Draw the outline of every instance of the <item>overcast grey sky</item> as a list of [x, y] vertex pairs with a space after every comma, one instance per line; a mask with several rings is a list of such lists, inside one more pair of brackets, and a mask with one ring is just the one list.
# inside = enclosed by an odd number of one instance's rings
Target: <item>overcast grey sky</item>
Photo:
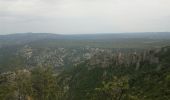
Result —
[[91, 33], [105, 33], [128, 32], [151, 32], [170, 31], [170, 0], [0, 0], [0, 34], [13, 33], [20, 32], [45, 32], [65, 34]]

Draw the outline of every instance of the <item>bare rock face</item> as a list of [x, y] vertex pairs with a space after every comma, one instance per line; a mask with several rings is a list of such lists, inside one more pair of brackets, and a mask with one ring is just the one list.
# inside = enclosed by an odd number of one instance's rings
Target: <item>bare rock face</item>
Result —
[[139, 70], [140, 66], [140, 62], [138, 62], [137, 61], [135, 70]]
[[26, 45], [18, 52], [21, 54], [23, 54], [21, 55], [27, 59], [31, 58], [32, 56], [33, 51], [31, 47], [27, 45]]
[[128, 67], [130, 66], [134, 66], [136, 70], [138, 70], [143, 66], [142, 63], [144, 62], [148, 62], [150, 64], [154, 64], [159, 65], [159, 61], [158, 57], [154, 56], [157, 54], [155, 53], [158, 53], [157, 49], [155, 50], [148, 50], [141, 52], [116, 52], [112, 51], [114, 52], [109, 52], [105, 51], [97, 53], [91, 57], [92, 58], [88, 60], [89, 65], [92, 66], [98, 66], [104, 68], [111, 66], [115, 67], [116, 66], [124, 66]]
[[[65, 66], [75, 66], [83, 62], [85, 62], [87, 61], [90, 66], [96, 66], [100, 67], [105, 68], [109, 66], [124, 66], [128, 67], [131, 66], [135, 66], [137, 71], [139, 69], [140, 69], [142, 65], [142, 62], [148, 62], [151, 64], [158, 64], [159, 62], [158, 56], [157, 58], [155, 55], [156, 53], [160, 52], [160, 49], [152, 50], [147, 50], [139, 51], [134, 49], [132, 50], [115, 49], [97, 48], [83, 47], [85, 48], [62, 48], [58, 47], [50, 48], [47, 47], [43, 48], [34, 48], [28, 45], [24, 45], [21, 49], [20, 48], [17, 54], [23, 56], [26, 60], [26, 66], [30, 67], [37, 66], [50, 66], [54, 67], [58, 69], [62, 68]], [[166, 50], [167, 49], [163, 50], [166, 51]]]
[[159, 62], [159, 58], [157, 57], [151, 57], [150, 60], [150, 64], [158, 64]]
[[19, 70], [11, 72], [12, 71], [5, 72], [0, 74], [0, 81], [3, 82], [9, 82], [7, 83], [14, 82], [16, 80], [17, 76], [24, 76], [22, 75], [29, 77], [30, 77], [31, 73], [29, 70], [25, 69], [21, 70]]
[[0, 74], [0, 82], [7, 82], [11, 83], [15, 80], [16, 76], [16, 73], [14, 72], [9, 72], [11, 71]]
[[88, 60], [89, 65], [92, 66], [99, 66], [103, 68], [110, 66], [112, 64], [112, 60], [113, 56], [112, 53], [105, 51], [101, 50], [103, 51], [96, 52], [91, 58], [91, 59]]

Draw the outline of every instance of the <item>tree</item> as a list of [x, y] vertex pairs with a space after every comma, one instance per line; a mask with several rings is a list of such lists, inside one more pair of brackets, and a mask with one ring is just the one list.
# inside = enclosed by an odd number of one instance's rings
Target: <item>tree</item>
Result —
[[[119, 78], [115, 76], [113, 79], [113, 81], [105, 82], [103, 82], [103, 86], [100, 88], [96, 88], [95, 90], [96, 92], [95, 97], [98, 97], [97, 98], [97, 99], [95, 98], [95, 99], [96, 100], [104, 100], [102, 99], [109, 100], [120, 100], [124, 99], [127, 95], [127, 91], [129, 87], [128, 80], [128, 78], [126, 77], [121, 77]], [[93, 98], [94, 99], [94, 96]]]
[[58, 91], [58, 87], [55, 75], [52, 68], [50, 67], [45, 68], [41, 67], [39, 67], [33, 70], [32, 71], [32, 80], [33, 94], [35, 99], [38, 100], [57, 100], [59, 99], [59, 95], [57, 94], [60, 94], [56, 91]]
[[26, 70], [18, 70], [16, 73], [16, 81], [15, 79], [16, 85], [16, 90], [18, 94], [18, 100], [28, 100], [32, 98], [32, 91], [33, 93], [32, 89], [31, 76], [31, 75], [30, 71]]

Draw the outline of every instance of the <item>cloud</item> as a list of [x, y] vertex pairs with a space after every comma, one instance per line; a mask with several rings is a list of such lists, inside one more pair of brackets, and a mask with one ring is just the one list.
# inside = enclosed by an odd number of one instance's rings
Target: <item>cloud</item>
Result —
[[101, 32], [119, 32], [152, 31], [170, 31], [170, 24], [166, 21], [169, 21], [170, 11], [170, 0], [0, 0], [0, 34], [3, 33], [27, 32], [29, 31], [36, 32], [42, 32], [65, 33], [91, 33], [96, 32], [94, 33]]

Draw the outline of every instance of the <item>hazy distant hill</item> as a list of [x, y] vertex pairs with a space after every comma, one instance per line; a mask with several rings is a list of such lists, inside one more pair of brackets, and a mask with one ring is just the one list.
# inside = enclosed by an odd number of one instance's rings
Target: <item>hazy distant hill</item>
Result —
[[22, 33], [18, 34], [14, 34], [4, 35], [0, 35], [0, 43], [3, 44], [1, 43], [7, 44], [11, 44], [9, 43], [14, 44], [21, 44], [30, 42], [39, 40], [44, 39], [48, 39], [46, 38], [50, 39], [53, 38], [57, 38], [59, 35], [47, 33]]
[[4, 40], [19, 41], [19, 40], [22, 41], [30, 41], [42, 39], [114, 39], [131, 38], [139, 38], [160, 39], [170, 39], [170, 32], [146, 32], [144, 33], [108, 33], [92, 34], [86, 34], [70, 35], [65, 35], [49, 33], [21, 33], [5, 35], [0, 35], [0, 40]]
[[108, 41], [111, 42], [107, 44], [117, 43], [116, 44], [122, 43], [126, 43], [130, 41], [135, 42], [146, 42], [148, 43], [155, 42], [155, 40], [161, 41], [162, 43], [162, 40], [170, 40], [170, 32], [152, 32], [154, 33], [148, 32], [149, 33], [145, 32], [147, 33], [116, 33], [112, 34], [110, 33], [92, 34], [73, 35], [63, 35], [59, 34], [45, 33], [22, 33], [14, 34], [4, 35], [0, 35], [0, 47], [3, 45], [9, 45], [22, 44], [26, 44], [28, 43], [37, 41], [38, 42], [42, 42], [46, 44], [48, 42], [61, 42], [61, 45], [63, 41], [64, 42], [63, 45], [64, 45], [68, 43], [68, 45], [71, 41], [72, 44], [77, 43], [77, 41], [81, 41], [82, 44], [94, 44], [95, 42], [99, 43]]
[[112, 33], [114, 34], [108, 33], [92, 34], [75, 35], [71, 35], [69, 36], [73, 38], [88, 39], [119, 39], [134, 38], [139, 38], [154, 39], [170, 39], [170, 32], [146, 32], [142, 33]]

